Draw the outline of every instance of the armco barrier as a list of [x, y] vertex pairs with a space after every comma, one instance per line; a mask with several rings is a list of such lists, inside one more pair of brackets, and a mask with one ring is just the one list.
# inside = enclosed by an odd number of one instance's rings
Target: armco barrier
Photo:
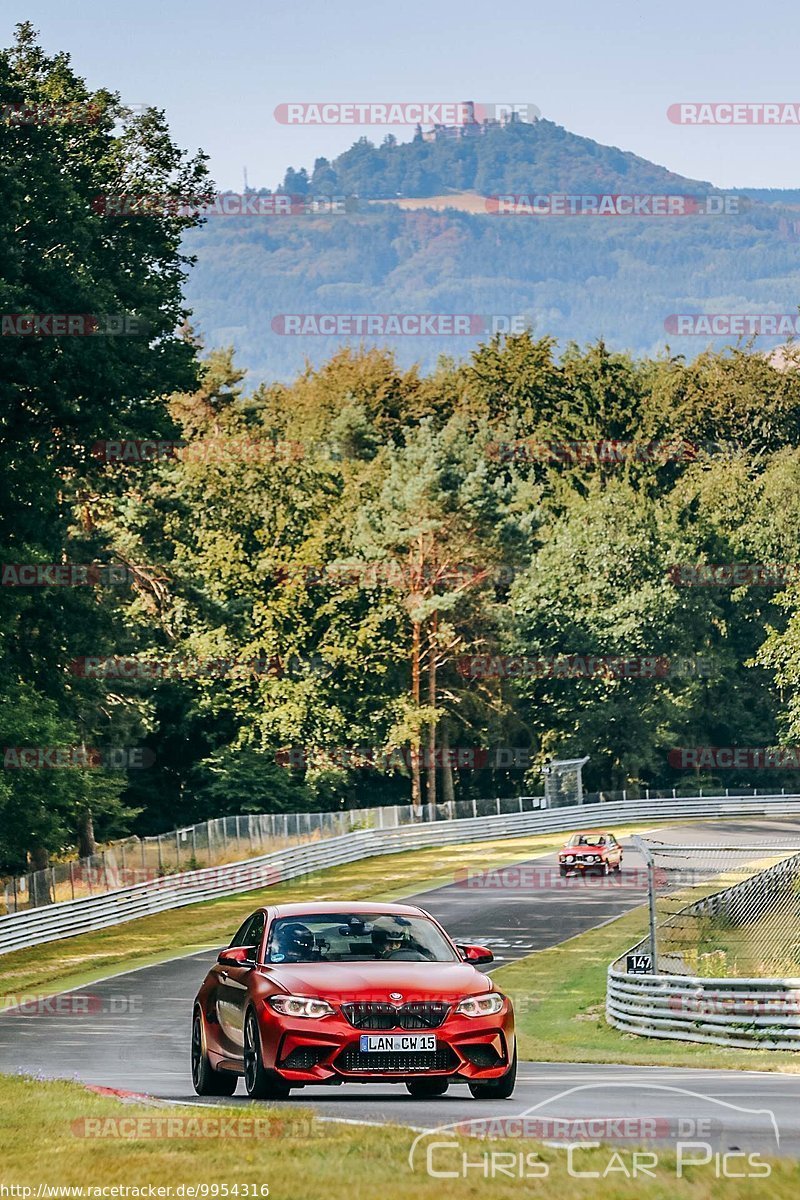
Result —
[[334, 837], [231, 864], [176, 874], [97, 896], [59, 903], [0, 917], [0, 954], [76, 935], [200, 901], [253, 890], [368, 857], [419, 848], [571, 830], [584, 824], [609, 826], [641, 821], [695, 817], [800, 815], [800, 797], [774, 796], [738, 799], [719, 797], [638, 800], [445, 821], [426, 822], [394, 828], [365, 830]]
[[628, 975], [611, 966], [608, 973], [606, 1016], [610, 1023], [622, 1031], [648, 1037], [717, 1044], [735, 1047], [800, 1050], [800, 978], [750, 979], [686, 977], [671, 975]]
[[[668, 974], [631, 975], [618, 968], [624, 957], [649, 950], [646, 938], [614, 962], [608, 969], [606, 1010], [608, 1022], [624, 1032], [649, 1037], [751, 1048], [800, 1050], [800, 978], [715, 978]], [[798, 880], [800, 855], [794, 854], [741, 882], [703, 898], [675, 914], [677, 919], [682, 913], [723, 915], [735, 923], [740, 916], [755, 917], [768, 907], [775, 883]]]

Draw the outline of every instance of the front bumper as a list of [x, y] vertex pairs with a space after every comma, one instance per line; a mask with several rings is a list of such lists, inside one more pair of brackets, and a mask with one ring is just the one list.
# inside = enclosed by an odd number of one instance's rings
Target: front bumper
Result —
[[506, 1071], [513, 1055], [514, 1041], [513, 1014], [507, 1002], [501, 1012], [487, 1018], [471, 1018], [451, 1013], [440, 1026], [426, 1031], [437, 1037], [437, 1052], [360, 1051], [360, 1035], [368, 1030], [355, 1027], [339, 1013], [319, 1020], [287, 1018], [274, 1012], [267, 1004], [260, 1006], [259, 1018], [265, 1067], [275, 1070], [288, 1084], [300, 1084], [340, 1082], [403, 1081], [410, 1078], [444, 1077], [466, 1081], [496, 1079]]

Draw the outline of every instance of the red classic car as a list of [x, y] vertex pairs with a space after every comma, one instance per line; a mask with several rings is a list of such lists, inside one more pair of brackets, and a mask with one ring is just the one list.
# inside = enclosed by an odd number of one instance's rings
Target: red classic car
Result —
[[559, 865], [561, 877], [573, 872], [591, 871], [606, 875], [612, 872], [620, 873], [623, 854], [622, 848], [611, 832], [574, 832], [559, 853]]
[[440, 925], [425, 911], [407, 904], [285, 904], [261, 909], [247, 919], [207, 975], [194, 1003], [191, 1052], [194, 1089], [199, 1095], [232, 1095], [242, 1075], [251, 1098], [281, 1099], [300, 1086], [352, 1082], [402, 1082], [414, 1097], [443, 1096], [451, 1083], [465, 1083], [477, 1099], [503, 1099], [512, 1096], [517, 1064], [512, 1003], [475, 966], [492, 960], [491, 952], [477, 945], [455, 945]]

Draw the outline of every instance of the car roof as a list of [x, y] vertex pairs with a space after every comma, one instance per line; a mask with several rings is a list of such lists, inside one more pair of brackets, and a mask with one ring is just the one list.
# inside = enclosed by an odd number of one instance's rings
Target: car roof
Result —
[[417, 906], [376, 902], [318, 902], [309, 901], [302, 903], [288, 903], [274, 906], [275, 917], [294, 917], [343, 913], [380, 913], [388, 915], [429, 915]]

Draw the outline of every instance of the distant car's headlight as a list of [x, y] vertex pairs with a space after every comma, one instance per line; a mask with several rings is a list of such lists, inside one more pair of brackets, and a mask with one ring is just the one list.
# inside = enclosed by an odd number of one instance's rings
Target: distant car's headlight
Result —
[[477, 1017], [493, 1015], [501, 1011], [504, 1004], [504, 997], [498, 993], [493, 992], [476, 996], [463, 1000], [457, 1005], [456, 1012], [469, 1017]]
[[320, 999], [298, 996], [277, 995], [269, 998], [268, 1002], [273, 1009], [282, 1014], [293, 1017], [310, 1018], [321, 1018], [334, 1014], [334, 1009], [327, 1001]]

